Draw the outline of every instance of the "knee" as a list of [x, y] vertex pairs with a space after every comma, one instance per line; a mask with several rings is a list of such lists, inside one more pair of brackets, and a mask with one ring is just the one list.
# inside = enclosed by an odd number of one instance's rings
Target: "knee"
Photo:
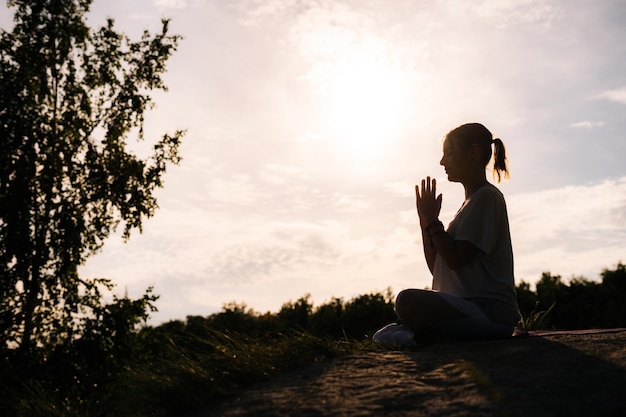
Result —
[[401, 318], [406, 315], [411, 304], [410, 300], [411, 296], [410, 291], [412, 290], [402, 290], [397, 296], [395, 302], [395, 306], [396, 314]]
[[429, 290], [411, 289], [405, 289], [397, 295], [395, 303], [395, 309], [397, 314], [403, 321], [408, 317], [414, 317], [417, 315], [421, 316], [428, 313], [427, 311], [432, 303], [434, 292]]

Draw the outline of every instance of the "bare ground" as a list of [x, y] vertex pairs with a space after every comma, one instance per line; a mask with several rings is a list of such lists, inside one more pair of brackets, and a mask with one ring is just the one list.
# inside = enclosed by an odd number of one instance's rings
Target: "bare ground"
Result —
[[257, 385], [194, 415], [192, 417], [294, 416], [310, 417], [325, 416], [351, 417], [362, 416], [579, 416], [626, 416], [626, 331], [586, 334], [558, 334], [494, 341], [439, 343], [407, 350], [364, 352], [313, 365]]

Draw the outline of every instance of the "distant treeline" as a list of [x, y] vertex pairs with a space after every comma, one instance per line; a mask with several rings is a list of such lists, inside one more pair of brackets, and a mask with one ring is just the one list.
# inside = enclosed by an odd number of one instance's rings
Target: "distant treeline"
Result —
[[551, 329], [574, 329], [626, 327], [626, 266], [620, 262], [614, 270], [606, 269], [601, 272], [601, 281], [594, 281], [581, 277], [572, 278], [565, 282], [560, 276], [544, 272], [537, 282], [533, 291], [528, 283], [522, 281], [517, 287], [518, 300], [521, 314], [523, 318], [528, 318], [543, 312], [548, 312], [540, 327]]
[[[614, 270], [606, 269], [601, 272], [601, 281], [595, 281], [580, 277], [564, 281], [560, 275], [554, 275], [545, 271], [532, 290], [529, 283], [522, 281], [516, 286], [521, 318], [520, 326], [547, 329], [569, 329], [626, 327], [626, 266], [620, 262]], [[258, 333], [296, 329], [309, 332], [317, 336], [334, 338], [343, 337], [360, 338], [371, 335], [373, 331], [395, 320], [392, 291], [388, 289], [385, 293], [374, 293], [360, 296], [348, 301], [338, 298], [316, 307], [312, 305], [307, 295], [294, 302], [285, 303], [277, 313], [258, 314], [242, 305], [232, 303], [224, 306], [223, 311], [204, 318], [198, 317], [188, 317], [188, 325], [199, 320], [217, 329]], [[163, 326], [175, 325], [171, 323]]]
[[[297, 300], [285, 303], [277, 313], [268, 312], [264, 314], [259, 314], [250, 309], [244, 304], [230, 303], [224, 306], [221, 312], [213, 314], [207, 317], [193, 316], [187, 317], [186, 326], [194, 326], [200, 324], [204, 327], [236, 332], [242, 332], [252, 335], [257, 335], [281, 333], [292, 331], [304, 331], [316, 336], [334, 339], [339, 338], [347, 338], [358, 339], [370, 336], [377, 329], [396, 320], [392, 291], [388, 289], [385, 293], [374, 293], [362, 295], [345, 302], [342, 298], [334, 298], [326, 303], [316, 307], [310, 302], [310, 295], [305, 295]], [[163, 328], [182, 326], [183, 322], [171, 322], [159, 326]]]

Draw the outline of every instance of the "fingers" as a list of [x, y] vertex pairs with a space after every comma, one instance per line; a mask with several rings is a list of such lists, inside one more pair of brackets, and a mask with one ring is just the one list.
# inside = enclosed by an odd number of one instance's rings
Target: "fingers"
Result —
[[421, 185], [415, 185], [415, 189], [416, 197], [418, 201], [423, 198], [427, 195], [432, 195], [436, 199], [436, 194], [437, 184], [436, 179], [429, 176], [425, 177], [427, 178], [421, 180]]
[[428, 176], [424, 179], [422, 179], [421, 184], [421, 192], [422, 196], [425, 194], [435, 194], [436, 188], [436, 180], [433, 178], [431, 182], [431, 177]]

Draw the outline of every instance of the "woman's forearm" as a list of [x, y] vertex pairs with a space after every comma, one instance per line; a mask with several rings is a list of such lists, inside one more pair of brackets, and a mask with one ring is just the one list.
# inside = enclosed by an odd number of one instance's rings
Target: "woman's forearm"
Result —
[[[452, 270], [458, 269], [466, 265], [470, 262], [476, 251], [475, 246], [467, 241], [458, 241], [453, 239], [445, 230], [441, 222], [435, 221], [423, 229], [423, 235], [425, 251], [428, 246], [435, 253], [432, 255], [433, 269], [434, 267], [434, 259], [437, 254], [441, 257], [447, 266]], [[427, 254], [427, 262], [429, 261]]]
[[422, 230], [422, 237], [424, 253], [427, 264], [431, 274], [434, 272], [435, 259], [437, 254], [437, 252], [432, 244], [427, 232], [424, 230]]

